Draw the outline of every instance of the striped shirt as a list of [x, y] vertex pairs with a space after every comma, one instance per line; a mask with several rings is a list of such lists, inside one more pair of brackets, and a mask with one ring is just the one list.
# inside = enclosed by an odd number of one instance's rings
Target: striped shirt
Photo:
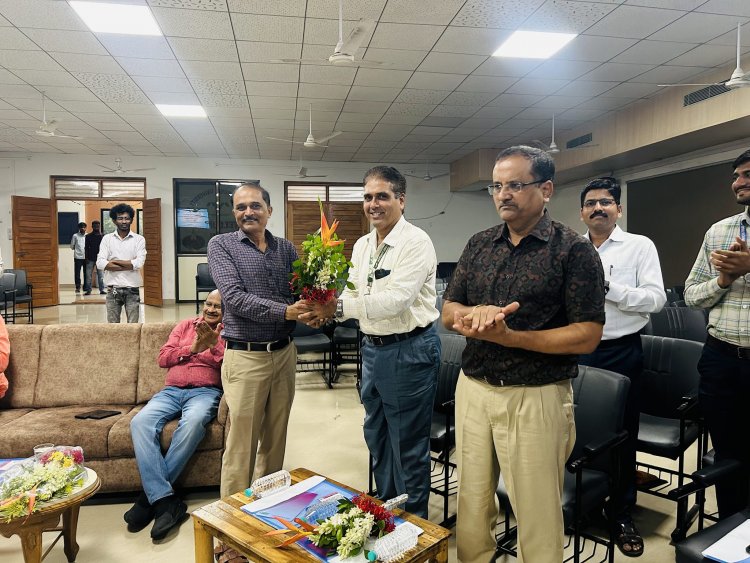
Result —
[[273, 236], [269, 231], [265, 231], [267, 247], [265, 252], [261, 252], [240, 229], [234, 232], [217, 235], [209, 241], [207, 254], [210, 272], [222, 298], [224, 327], [222, 338], [250, 342], [268, 342], [287, 337], [295, 327], [295, 321], [286, 321], [285, 316], [287, 306], [295, 301], [289, 286], [290, 275], [293, 262], [298, 259], [298, 254], [292, 243], [283, 238]]
[[739, 346], [750, 346], [750, 281], [742, 275], [727, 288], [721, 288], [718, 284], [718, 273], [710, 262], [710, 255], [713, 250], [728, 249], [740, 234], [741, 224], [745, 224], [745, 229], [750, 228], [750, 215], [747, 207], [745, 212], [724, 219], [711, 226], [705, 235], [703, 243], [685, 285], [685, 302], [693, 308], [710, 308], [708, 332], [717, 339]]

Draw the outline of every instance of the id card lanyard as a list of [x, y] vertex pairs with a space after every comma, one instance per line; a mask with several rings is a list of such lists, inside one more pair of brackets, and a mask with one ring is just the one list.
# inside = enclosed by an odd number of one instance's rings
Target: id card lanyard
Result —
[[376, 257], [373, 253], [370, 255], [368, 271], [367, 282], [367, 294], [370, 295], [372, 286], [374, 279], [374, 273], [378, 268], [384, 257], [390, 248], [390, 246], [384, 243], [383, 243]]

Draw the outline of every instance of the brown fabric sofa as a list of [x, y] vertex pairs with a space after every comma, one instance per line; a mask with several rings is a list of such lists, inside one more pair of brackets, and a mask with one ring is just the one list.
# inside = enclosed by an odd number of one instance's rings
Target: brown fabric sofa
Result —
[[[8, 392], [0, 401], [0, 458], [29, 457], [35, 444], [79, 445], [84, 449], [85, 464], [97, 472], [102, 482], [101, 492], [140, 490], [140, 480], [129, 430], [130, 420], [156, 392], [163, 388], [167, 370], [157, 365], [157, 354], [176, 322], [145, 324], [8, 325], [11, 347], [10, 364], [6, 372], [10, 385]], [[206, 434], [178, 483], [188, 487], [218, 485], [225, 442], [226, 404], [222, 398], [217, 418], [208, 425]], [[76, 419], [75, 415], [96, 409], [120, 410], [121, 414], [100, 420]], [[167, 424], [162, 436], [162, 446], [165, 451], [177, 426], [177, 419]]]

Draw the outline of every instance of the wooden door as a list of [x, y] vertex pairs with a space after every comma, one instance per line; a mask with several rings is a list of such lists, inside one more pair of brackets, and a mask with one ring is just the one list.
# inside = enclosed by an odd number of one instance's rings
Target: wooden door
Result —
[[[344, 251], [347, 259], [351, 259], [353, 246], [357, 239], [369, 231], [369, 224], [364, 214], [362, 204], [358, 202], [339, 202], [333, 203], [329, 202], [323, 204], [330, 224], [334, 220], [339, 220], [339, 225], [336, 232], [340, 239], [345, 240]], [[287, 206], [287, 215], [286, 219], [287, 231], [287, 237], [297, 248], [298, 253], [302, 254], [301, 244], [305, 239], [307, 234], [315, 233], [320, 227], [320, 214], [318, 202], [298, 201], [288, 201]]]
[[147, 256], [143, 270], [144, 300], [145, 304], [159, 307], [163, 306], [162, 289], [162, 255], [160, 198], [143, 200], [143, 226], [142, 231], [146, 242]]
[[33, 303], [35, 307], [59, 305], [58, 282], [58, 258], [57, 219], [54, 202], [50, 199], [19, 196], [13, 195], [12, 200], [13, 262], [13, 268], [26, 270], [28, 282], [33, 285]]

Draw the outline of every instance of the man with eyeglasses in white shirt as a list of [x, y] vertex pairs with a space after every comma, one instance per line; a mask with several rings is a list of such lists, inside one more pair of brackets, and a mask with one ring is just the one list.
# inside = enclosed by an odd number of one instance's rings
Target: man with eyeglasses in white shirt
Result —
[[595, 246], [602, 262], [605, 278], [605, 322], [602, 340], [594, 353], [579, 356], [579, 364], [610, 370], [628, 377], [631, 383], [627, 401], [624, 425], [630, 436], [621, 449], [620, 468], [621, 478], [607, 508], [607, 515], [614, 529], [616, 542], [621, 552], [627, 556], [638, 557], [644, 553], [643, 539], [634, 523], [630, 512], [636, 501], [635, 463], [639, 421], [643, 353], [639, 331], [648, 323], [650, 313], [661, 311], [666, 301], [659, 259], [654, 243], [645, 236], [625, 232], [616, 223], [622, 215], [621, 187], [615, 178], [603, 177], [588, 182], [581, 192], [581, 219], [588, 228], [586, 236]]

